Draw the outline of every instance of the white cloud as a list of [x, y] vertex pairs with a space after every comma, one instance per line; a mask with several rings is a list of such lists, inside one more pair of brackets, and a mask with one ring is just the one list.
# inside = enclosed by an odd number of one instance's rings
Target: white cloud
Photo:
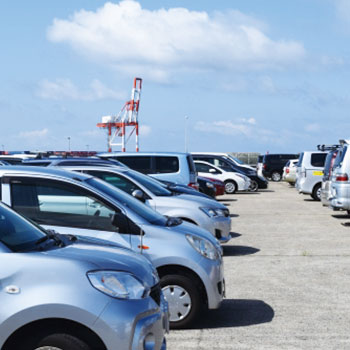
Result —
[[199, 131], [215, 133], [225, 135], [235, 135], [235, 136], [239, 135], [250, 136], [252, 132], [252, 127], [241, 119], [238, 121], [233, 121], [229, 120], [221, 121], [207, 122], [201, 121], [196, 123], [194, 128]]
[[150, 126], [141, 124], [139, 132], [140, 136], [149, 136], [151, 134], [152, 130]]
[[45, 128], [41, 130], [25, 131], [20, 132], [18, 135], [19, 138], [33, 139], [44, 138], [48, 136], [49, 130], [46, 128]]
[[122, 100], [126, 98], [125, 94], [111, 89], [107, 87], [98, 80], [96, 79], [91, 82], [88, 89], [82, 91], [72, 83], [70, 79], [65, 79], [59, 78], [54, 81], [50, 81], [46, 79], [39, 82], [36, 94], [40, 97], [44, 99], [63, 100], [67, 99], [74, 100], [80, 100], [91, 101], [105, 99], [113, 99]]
[[173, 72], [190, 69], [199, 71], [204, 69], [239, 70], [268, 68], [276, 68], [300, 62], [305, 57], [305, 50], [301, 43], [294, 41], [271, 39], [265, 32], [265, 25], [254, 18], [238, 11], [216, 12], [212, 14], [180, 8], [161, 9], [152, 11], [142, 8], [138, 2], [131, 0], [125, 0], [118, 3], [108, 2], [95, 12], [82, 10], [73, 14], [69, 19], [55, 19], [47, 32], [48, 39], [54, 42], [68, 43], [75, 50], [81, 54], [112, 66], [120, 71], [126, 71], [135, 74], [142, 74], [160, 81], [166, 81]]
[[317, 123], [313, 123], [305, 125], [304, 129], [306, 130], [304, 131], [313, 132], [317, 132], [321, 130], [321, 128], [319, 124]]

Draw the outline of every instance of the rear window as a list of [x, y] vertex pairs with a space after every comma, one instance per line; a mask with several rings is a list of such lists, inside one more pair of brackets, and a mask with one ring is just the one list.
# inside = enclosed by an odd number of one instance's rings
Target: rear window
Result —
[[302, 166], [303, 156], [304, 158], [304, 153], [303, 151], [300, 155], [299, 160], [297, 164], [297, 167], [301, 167]]
[[345, 146], [341, 149], [340, 149], [334, 162], [333, 168], [335, 168], [341, 165], [345, 157], [345, 155], [347, 151], [348, 146]]
[[118, 160], [126, 165], [130, 168], [145, 174], [149, 174], [152, 173], [151, 166], [151, 157], [149, 156], [126, 156], [124, 157], [118, 157]]
[[167, 156], [155, 156], [155, 173], [159, 174], [160, 173], [174, 173], [179, 171], [179, 161], [177, 157]]
[[327, 154], [328, 153], [313, 153], [311, 156], [311, 165], [315, 167], [324, 167], [325, 161]]

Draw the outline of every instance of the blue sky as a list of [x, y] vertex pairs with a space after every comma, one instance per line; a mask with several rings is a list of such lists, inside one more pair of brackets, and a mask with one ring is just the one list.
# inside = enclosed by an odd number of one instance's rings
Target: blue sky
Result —
[[[99, 1], [37, 0], [33, 2], [13, 0], [2, 4], [0, 8], [1, 43], [0, 70], [2, 83], [0, 87], [1, 150], [67, 150], [69, 136], [72, 150], [106, 150], [106, 134], [95, 126], [103, 115], [116, 115], [130, 95], [133, 78], [139, 76], [144, 79], [139, 116], [141, 129], [140, 142], [141, 151], [183, 151], [185, 146], [185, 116], [188, 116], [188, 146], [190, 151], [255, 152], [296, 152], [314, 148], [319, 143], [335, 143], [341, 138], [348, 138], [350, 102], [349, 90], [350, 72], [350, 0], [294, 0], [289, 2], [276, 0], [166, 1], [131, 1], [109, 2]], [[134, 151], [133, 142], [129, 142], [126, 150]]]

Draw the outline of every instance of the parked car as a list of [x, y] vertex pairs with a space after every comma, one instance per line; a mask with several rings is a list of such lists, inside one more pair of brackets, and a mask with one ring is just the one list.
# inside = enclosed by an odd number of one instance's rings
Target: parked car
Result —
[[82, 172], [99, 178], [117, 188], [127, 193], [144, 202], [155, 210], [164, 215], [172, 217], [178, 217], [185, 221], [199, 226], [208, 231], [222, 243], [228, 242], [231, 238], [230, 232], [231, 224], [231, 219], [229, 215], [229, 210], [222, 204], [210, 198], [206, 198], [184, 194], [179, 194], [174, 196], [172, 192], [165, 188], [155, 179], [131, 169], [112, 167], [67, 167], [64, 169]]
[[[208, 198], [210, 199], [211, 197], [204, 193], [198, 190], [196, 190], [192, 187], [167, 181], [154, 179], [154, 180], [159, 181], [160, 184], [167, 189], [174, 195], [181, 194], [188, 194], [201, 197]], [[198, 181], [198, 176], [197, 178], [197, 183]]]
[[70, 234], [93, 237], [106, 240], [129, 247], [149, 258], [158, 271], [161, 286], [165, 297], [169, 303], [171, 328], [188, 327], [204, 308], [215, 309], [220, 306], [225, 292], [223, 269], [222, 250], [218, 241], [207, 231], [176, 218], [163, 216], [135, 198], [97, 178], [75, 172], [70, 172], [51, 167], [47, 168], [33, 167], [0, 167], [1, 191], [2, 200], [19, 212], [47, 229], [52, 229], [64, 234]]
[[8, 162], [4, 161], [0, 161], [0, 166], [10, 165]]
[[331, 197], [329, 198], [331, 207], [335, 210], [346, 210], [350, 215], [350, 181], [349, 177], [350, 171], [350, 140], [340, 140], [340, 144], [341, 146], [335, 159], [331, 179]]
[[257, 161], [256, 169], [258, 176], [263, 177], [264, 177], [262, 172], [263, 166], [263, 157], [264, 157], [263, 155], [259, 155]]
[[45, 231], [27, 220], [3, 204], [0, 204], [0, 258], [1, 270], [0, 277], [2, 306], [0, 316], [0, 349], [5, 350], [33, 349], [88, 350], [101, 350], [114, 349], [117, 343], [120, 350], [136, 349], [135, 344], [148, 344], [149, 349], [166, 350], [164, 334], [168, 326], [168, 310], [160, 289], [159, 279], [153, 266], [146, 258], [131, 251], [106, 242], [74, 236], [67, 236]]
[[296, 177], [297, 171], [297, 169], [298, 159], [294, 160], [292, 160], [288, 161], [283, 169], [283, 177], [282, 175], [283, 180], [287, 182], [291, 185], [294, 186], [296, 182], [297, 176]]
[[271, 180], [276, 182], [281, 181], [283, 172], [283, 169], [287, 162], [292, 159], [297, 159], [299, 158], [299, 154], [265, 154], [263, 158], [262, 172], [264, 177], [271, 179]]
[[209, 176], [217, 179], [225, 183], [225, 192], [228, 194], [232, 194], [238, 191], [248, 191], [250, 186], [250, 179], [244, 175], [231, 171], [226, 171], [207, 162], [201, 161], [194, 161], [199, 176]]
[[331, 179], [333, 167], [338, 153], [338, 147], [333, 149], [328, 153], [326, 157], [325, 162], [321, 187], [321, 199], [322, 205], [327, 207], [330, 206], [331, 190]]
[[199, 185], [199, 192], [203, 193], [212, 198], [215, 199], [216, 195], [216, 186], [213, 180], [203, 177], [197, 176], [197, 181]]
[[203, 177], [201, 178], [206, 179], [212, 181], [215, 187], [216, 195], [216, 196], [220, 196], [225, 194], [225, 184], [224, 182], [217, 179], [215, 179], [208, 177]]
[[242, 175], [249, 177], [251, 182], [250, 191], [256, 191], [259, 189], [266, 189], [268, 186], [268, 181], [263, 177], [258, 175], [255, 169], [247, 165], [238, 162], [236, 159], [225, 153], [205, 153], [193, 152], [192, 156], [194, 160], [203, 161], [207, 162], [228, 172], [235, 172]]
[[114, 159], [120, 161], [128, 167], [144, 174], [150, 175], [159, 180], [163, 180], [188, 186], [198, 189], [197, 179], [192, 157], [189, 153], [163, 152], [142, 152], [130, 153], [120, 152], [118, 153], [101, 153], [97, 155], [103, 159]]
[[321, 188], [323, 172], [327, 152], [323, 151], [306, 151], [301, 153], [298, 163], [297, 172], [298, 173], [296, 185], [295, 186], [299, 193], [305, 194], [309, 194], [314, 200], [319, 201], [321, 200]]

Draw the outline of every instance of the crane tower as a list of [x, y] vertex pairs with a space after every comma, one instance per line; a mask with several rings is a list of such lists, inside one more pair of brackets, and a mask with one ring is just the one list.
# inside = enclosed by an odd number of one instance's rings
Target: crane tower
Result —
[[[139, 132], [138, 115], [142, 85], [142, 78], [134, 78], [134, 82], [130, 100], [126, 102], [120, 111], [116, 116], [102, 116], [102, 122], [97, 124], [97, 127], [102, 128], [107, 130], [108, 148], [108, 152], [112, 152], [112, 146], [121, 146], [121, 151], [126, 152], [126, 144], [135, 132], [135, 138], [136, 152], [139, 152]], [[116, 142], [117, 137], [121, 137], [121, 142]], [[125, 134], [128, 127], [128, 135]]]

